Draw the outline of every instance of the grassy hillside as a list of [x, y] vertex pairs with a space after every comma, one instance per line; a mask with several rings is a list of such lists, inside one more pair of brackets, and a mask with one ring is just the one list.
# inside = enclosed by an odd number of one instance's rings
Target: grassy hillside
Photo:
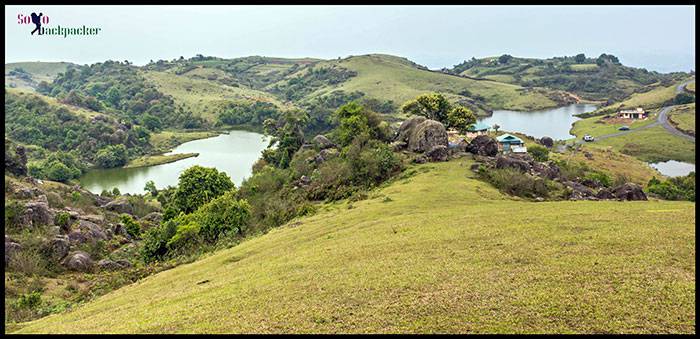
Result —
[[451, 332], [592, 333], [695, 333], [695, 203], [660, 201], [638, 202], [604, 202], [574, 201], [535, 203], [507, 198], [489, 185], [477, 180], [468, 169], [473, 161], [460, 159], [445, 163], [421, 165], [410, 171], [417, 175], [396, 181], [362, 201], [329, 206], [315, 216], [304, 218], [196, 262], [162, 272], [104, 296], [73, 311], [14, 327], [21, 333], [281, 333]]
[[682, 77], [683, 73], [661, 74], [643, 69], [630, 67], [622, 65], [616, 57], [604, 54], [595, 58], [588, 57], [578, 60], [573, 56], [541, 59], [513, 57], [507, 55], [478, 59], [474, 58], [463, 62], [446, 71], [455, 74], [472, 77], [496, 80], [528, 87], [535, 86], [545, 87], [572, 92], [587, 100], [604, 101], [610, 99], [619, 101], [627, 97], [643, 87], [659, 82], [677, 80]]
[[215, 81], [207, 80], [202, 77], [223, 72], [210, 69], [199, 69], [180, 75], [170, 72], [147, 71], [142, 73], [147, 80], [155, 84], [158, 90], [173, 97], [176, 103], [184, 105], [187, 109], [211, 122], [215, 121], [223, 106], [230, 102], [252, 102], [259, 101], [272, 103], [280, 107], [286, 106], [272, 95], [268, 93], [248, 88], [228, 86]]
[[[559, 105], [540, 91], [527, 91], [516, 85], [501, 83], [494, 81], [479, 81], [418, 68], [411, 62], [406, 59], [388, 55], [372, 54], [319, 63], [317, 67], [336, 65], [358, 73], [357, 75], [344, 82], [335, 88], [350, 92], [355, 91], [361, 91], [369, 96], [385, 100], [390, 100], [399, 105], [421, 94], [434, 91], [447, 93], [452, 100], [463, 100], [479, 96], [483, 97], [484, 103], [493, 109], [534, 110]], [[319, 95], [329, 92], [329, 88], [322, 88], [311, 95]], [[469, 95], [462, 95], [466, 89]]]
[[[42, 81], [50, 82], [60, 73], [65, 72], [68, 66], [73, 64], [66, 62], [21, 62], [17, 63], [9, 63], [5, 64], [5, 87], [18, 88], [33, 89]], [[24, 70], [30, 77], [26, 77], [21, 75], [15, 74], [11, 71], [18, 69], [18, 68]]]
[[695, 163], [695, 143], [684, 138], [671, 134], [662, 126], [656, 126], [644, 130], [602, 140], [589, 144], [592, 147], [610, 147], [625, 154], [630, 155], [647, 162], [655, 162], [673, 160]]
[[695, 136], [696, 127], [695, 118], [696, 112], [695, 103], [690, 104], [675, 106], [669, 114], [669, 121], [679, 129], [687, 133], [691, 133]]

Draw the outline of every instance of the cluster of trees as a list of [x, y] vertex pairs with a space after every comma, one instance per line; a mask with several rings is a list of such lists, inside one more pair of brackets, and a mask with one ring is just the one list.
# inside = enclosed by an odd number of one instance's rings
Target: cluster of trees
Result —
[[194, 166], [182, 172], [177, 187], [169, 187], [159, 192], [157, 198], [165, 210], [161, 224], [148, 230], [143, 235], [143, 242], [140, 252], [144, 261], [149, 262], [197, 250], [200, 246], [214, 243], [222, 236], [238, 236], [243, 234], [249, 221], [250, 211], [250, 206], [245, 200], [237, 198], [238, 194], [235, 186], [226, 173], [218, 171], [214, 168], [207, 168], [199, 166]]
[[259, 126], [263, 124], [266, 119], [274, 119], [279, 116], [280, 112], [277, 106], [271, 103], [258, 101], [253, 103], [229, 103], [219, 114], [218, 119], [220, 123], [231, 125], [240, 125], [247, 124]]
[[[36, 145], [49, 154], [65, 154], [70, 153], [81, 162], [94, 163], [102, 167], [111, 167], [123, 165], [128, 157], [144, 154], [150, 149], [150, 132], [145, 128], [127, 123], [123, 125], [110, 116], [99, 115], [91, 119], [75, 113], [65, 107], [49, 103], [38, 96], [29, 94], [18, 94], [5, 92], [5, 134], [11, 139], [27, 145]], [[79, 173], [68, 162], [70, 157], [56, 157], [56, 162], [42, 161], [34, 162], [35, 174], [54, 172], [59, 174], [64, 169], [55, 162], [61, 163], [70, 169], [69, 173]], [[32, 158], [39, 159], [41, 154], [37, 154]], [[49, 178], [42, 174], [41, 178]]]
[[66, 72], [61, 74], [50, 84], [45, 82], [40, 83], [37, 90], [41, 93], [56, 97], [68, 104], [83, 107], [117, 117], [121, 120], [134, 124], [142, 124], [144, 119], [149, 120], [148, 127], [154, 131], [162, 127], [193, 128], [203, 127], [204, 120], [194, 115], [188, 110], [176, 105], [171, 97], [159, 92], [155, 86], [147, 82], [138, 72], [138, 68], [128, 62], [110, 61], [86, 66], [79, 66], [69, 67]]
[[277, 84], [271, 89], [273, 93], [277, 94], [283, 97], [287, 100], [294, 101], [299, 100], [311, 93], [322, 87], [341, 83], [352, 77], [357, 76], [356, 72], [340, 67], [315, 67], [310, 69], [302, 75], [290, 79], [284, 83]]
[[668, 178], [669, 180], [661, 181], [654, 177], [650, 180], [647, 187], [647, 191], [657, 195], [666, 200], [682, 200], [695, 201], [695, 172], [692, 172], [686, 176]]
[[402, 107], [403, 113], [423, 116], [427, 118], [441, 122], [448, 128], [453, 128], [462, 133], [466, 133], [467, 129], [476, 122], [476, 118], [472, 111], [468, 108], [460, 105], [452, 105], [442, 94], [436, 93], [432, 93], [419, 96], [413, 100], [406, 102]]

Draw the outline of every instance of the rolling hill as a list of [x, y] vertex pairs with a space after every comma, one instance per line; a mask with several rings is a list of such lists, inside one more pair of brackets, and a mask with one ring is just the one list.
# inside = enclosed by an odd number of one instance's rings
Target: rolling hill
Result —
[[9, 63], [5, 64], [5, 86], [7, 87], [25, 89], [34, 89], [42, 81], [50, 82], [60, 73], [65, 72], [69, 65], [75, 65], [68, 62], [20, 62], [18, 63]]
[[146, 278], [101, 297], [74, 310], [16, 326], [12, 331], [19, 333], [282, 333], [455, 333], [695, 333], [695, 203], [663, 201], [590, 201], [528, 202], [503, 195], [488, 184], [474, 178], [469, 157], [442, 163], [419, 165], [397, 180], [373, 192], [363, 201], [325, 205], [320, 213], [293, 222], [236, 246]]

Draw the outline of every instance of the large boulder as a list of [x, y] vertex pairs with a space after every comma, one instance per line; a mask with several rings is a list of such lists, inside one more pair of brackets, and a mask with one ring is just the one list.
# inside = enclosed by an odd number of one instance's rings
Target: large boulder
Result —
[[94, 263], [89, 254], [80, 250], [69, 255], [64, 259], [63, 264], [67, 269], [75, 271], [84, 272], [91, 272], [94, 267]]
[[480, 135], [476, 137], [467, 145], [466, 150], [467, 151], [473, 154], [484, 156], [496, 156], [498, 153], [498, 144], [495, 139], [485, 135]]
[[107, 259], [103, 259], [99, 261], [98, 260], [97, 266], [98, 266], [100, 270], [107, 270], [111, 271], [118, 270], [125, 268], [126, 267], [117, 262]]
[[316, 164], [320, 164], [335, 157], [339, 154], [338, 150], [333, 148], [329, 148], [331, 149], [324, 149], [319, 152], [314, 158], [314, 160]]
[[139, 220], [141, 220], [149, 222], [156, 224], [159, 224], [162, 220], [162, 213], [156, 212], [152, 212], [144, 216]]
[[102, 207], [110, 211], [117, 212], [115, 213], [120, 213], [133, 214], [133, 207], [129, 201], [125, 199], [121, 198], [109, 202], [103, 206]]
[[613, 196], [617, 199], [622, 200], [648, 200], [646, 195], [642, 189], [642, 187], [636, 184], [632, 183], [626, 183], [614, 188], [612, 191]]
[[7, 266], [16, 253], [20, 251], [22, 247], [21, 246], [21, 245], [17, 243], [12, 241], [8, 241], [8, 239], [6, 235], [5, 248], [5, 266]]
[[500, 156], [496, 158], [495, 168], [500, 169], [511, 168], [523, 172], [527, 172], [532, 169], [532, 165], [528, 161], [512, 156]]
[[597, 198], [601, 200], [606, 200], [615, 199], [614, 195], [612, 194], [611, 190], [610, 190], [606, 188], [601, 188], [596, 194], [596, 198]]
[[435, 146], [425, 153], [425, 156], [429, 161], [434, 162], [447, 161], [449, 157], [449, 152], [446, 146], [442, 145], [437, 145]]
[[416, 126], [408, 141], [408, 149], [411, 151], [420, 153], [428, 151], [432, 149], [436, 146], [443, 146], [447, 147], [448, 143], [448, 137], [447, 132], [443, 124], [434, 120], [426, 120]]
[[69, 240], [67, 236], [58, 236], [53, 239], [49, 241], [46, 247], [46, 250], [49, 256], [57, 262], [64, 258], [68, 255], [70, 248], [70, 244]]
[[107, 240], [108, 238], [104, 231], [96, 224], [92, 222], [85, 220], [79, 220], [79, 226], [80, 232], [85, 235], [88, 240], [93, 241], [103, 240]]
[[41, 195], [37, 200], [28, 202], [25, 205], [25, 210], [23, 215], [21, 219], [23, 223], [27, 226], [42, 225], [53, 225], [55, 215], [51, 210], [49, 206], [45, 195]]
[[408, 145], [409, 140], [415, 129], [418, 125], [427, 120], [425, 117], [418, 116], [405, 120], [400, 126], [395, 140], [399, 142], [403, 142]]
[[333, 142], [323, 135], [316, 135], [313, 139], [313, 141], [314, 145], [320, 149], [323, 149], [332, 148], [336, 146]]
[[548, 148], [552, 148], [554, 144], [554, 140], [550, 137], [545, 136], [540, 139], [539, 138], [539, 143]]
[[82, 244], [88, 241], [88, 237], [84, 234], [79, 231], [71, 231], [67, 236], [70, 243], [75, 245]]
[[591, 188], [585, 186], [577, 182], [571, 181], [565, 181], [563, 184], [571, 189], [571, 193], [569, 197], [570, 200], [593, 200], [597, 199], [594, 192]]

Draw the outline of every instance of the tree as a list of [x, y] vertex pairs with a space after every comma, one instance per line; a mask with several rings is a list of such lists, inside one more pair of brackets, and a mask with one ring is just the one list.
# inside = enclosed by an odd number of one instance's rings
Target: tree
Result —
[[49, 163], [47, 167], [44, 171], [44, 173], [49, 180], [57, 181], [61, 182], [65, 182], [72, 178], [72, 173], [69, 167], [57, 160], [54, 160]]
[[470, 126], [476, 122], [476, 118], [471, 110], [463, 106], [456, 106], [451, 109], [448, 113], [447, 122], [447, 128], [453, 128], [460, 132], [460, 133], [465, 134]]
[[117, 145], [110, 145], [103, 148], [98, 151], [95, 158], [95, 161], [98, 166], [105, 168], [110, 168], [122, 166], [126, 164], [128, 159], [127, 156], [127, 152], [126, 147], [122, 144]]
[[[263, 123], [265, 134], [272, 136], [269, 146], [263, 153], [263, 158], [268, 162], [280, 168], [287, 168], [294, 154], [304, 143], [304, 134], [303, 130], [309, 120], [309, 116], [306, 112], [298, 110], [290, 110], [283, 113], [281, 119], [266, 119]], [[274, 144], [278, 144], [275, 149], [271, 148]]]
[[491, 127], [493, 128], [495, 132], [498, 132], [498, 128], [499, 130], [501, 126], [497, 124], [495, 124]]
[[204, 204], [228, 191], [235, 189], [235, 185], [225, 172], [220, 172], [214, 168], [207, 168], [196, 165], [187, 169], [180, 175], [178, 186], [174, 194], [174, 201], [176, 209], [187, 214], [192, 212]]
[[155, 197], [158, 195], [158, 191], [155, 185], [154, 181], [150, 180], [145, 184], [144, 188], [144, 192], [145, 191], [151, 194], [151, 196]]
[[577, 54], [575, 57], [575, 61], [577, 64], [581, 64], [585, 62], [586, 59], [585, 54], [581, 53], [582, 54]]
[[402, 107], [403, 113], [423, 116], [429, 119], [435, 120], [443, 122], [447, 120], [447, 116], [451, 106], [448, 100], [442, 95], [437, 93], [428, 94], [422, 95], [413, 100], [406, 102]]
[[512, 60], [513, 58], [511, 55], [505, 54], [503, 55], [502, 55], [498, 58], [498, 62], [501, 64], [506, 64]]
[[540, 162], [544, 162], [548, 160], [549, 152], [549, 150], [545, 147], [537, 145], [533, 145], [527, 148], [527, 150], [533, 158], [535, 160]]

